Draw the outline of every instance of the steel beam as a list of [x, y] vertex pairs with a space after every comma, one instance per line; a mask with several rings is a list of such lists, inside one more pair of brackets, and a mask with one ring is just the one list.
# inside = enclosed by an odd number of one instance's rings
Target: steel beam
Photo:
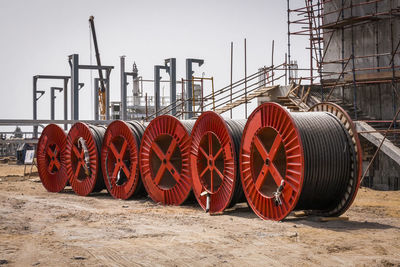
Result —
[[67, 124], [71, 125], [77, 122], [82, 122], [92, 124], [108, 124], [112, 122], [112, 120], [40, 120], [20, 119], [0, 119], [0, 125], [5, 126], [31, 126], [36, 125], [41, 127], [45, 127], [43, 125], [54, 123], [52, 124]]
[[125, 56], [121, 56], [120, 59], [120, 76], [121, 90], [120, 94], [121, 100], [120, 112], [121, 118], [122, 120], [126, 120], [127, 112], [127, 84], [125, 70]]
[[53, 120], [55, 119], [55, 91], [54, 87], [49, 88], [51, 89], [50, 100], [50, 119]]
[[176, 58], [170, 58], [165, 60], [165, 64], [167, 67], [167, 69], [166, 69], [169, 74], [170, 78], [170, 103], [172, 106], [171, 113], [174, 117], [176, 114]]
[[110, 75], [111, 69], [108, 69], [106, 72], [106, 105], [106, 120], [110, 120]]
[[132, 72], [126, 72], [125, 63], [125, 56], [121, 56], [120, 59], [120, 70], [121, 90], [121, 101], [120, 112], [122, 121], [127, 119], [127, 85], [129, 84], [127, 80], [128, 75], [129, 76], [133, 76], [132, 77], [133, 84], [138, 75], [138, 71], [135, 63], [133, 66]]
[[69, 56], [70, 61], [71, 65], [71, 118], [74, 120], [79, 120], [79, 56], [78, 54], [74, 54]]
[[158, 116], [158, 112], [160, 109], [160, 79], [161, 81], [160, 70], [163, 69], [167, 69], [167, 67], [165, 66], [159, 65], [155, 65], [154, 68], [154, 103], [155, 107], [156, 117]]
[[[64, 93], [64, 120], [68, 120], [68, 89], [68, 79], [64, 79], [63, 91]], [[66, 132], [68, 126], [67, 124], [64, 124], [64, 129]]]
[[55, 92], [56, 90], [60, 92], [63, 91], [63, 88], [57, 87], [51, 87], [50, 90], [50, 99], [51, 103], [50, 107], [50, 111], [51, 117], [50, 115], [51, 120], [54, 120], [55, 118], [55, 98], [56, 100]]
[[103, 66], [87, 65], [78, 65], [79, 69], [94, 70], [107, 70], [114, 69], [114, 66], [107, 66], [101, 65]]
[[200, 59], [195, 59], [190, 58], [186, 59], [186, 108], [187, 112], [186, 117], [188, 119], [193, 117], [192, 103], [193, 101], [192, 86], [193, 88], [192, 81], [193, 72], [192, 68], [193, 63], [198, 63], [199, 67], [203, 65], [204, 64], [204, 60]]
[[99, 78], [95, 78], [94, 81], [94, 114], [94, 120], [99, 120], [99, 94], [98, 96], [99, 90]]
[[70, 77], [71, 76], [67, 76], [53, 75], [37, 75], [33, 76], [34, 78], [39, 79], [67, 79], [67, 81]]
[[0, 138], [0, 144], [21, 144], [25, 143], [30, 144], [36, 144], [38, 143], [38, 139], [11, 139], [1, 140]]
[[[37, 79], [38, 79], [35, 75], [33, 78], [33, 120], [37, 120], [37, 103], [36, 98], [37, 92], [36, 94], [37, 88]], [[36, 137], [38, 136], [38, 128], [36, 125], [33, 129], [33, 136]]]

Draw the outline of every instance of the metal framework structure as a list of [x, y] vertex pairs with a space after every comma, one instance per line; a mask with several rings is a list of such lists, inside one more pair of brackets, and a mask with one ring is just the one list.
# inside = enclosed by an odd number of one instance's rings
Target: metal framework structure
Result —
[[[269, 91], [278, 87], [274, 85], [279, 81], [284, 82], [287, 77], [287, 71], [286, 62], [275, 66], [263, 67], [251, 74], [243, 78], [231, 83], [224, 87], [214, 91], [214, 78], [196, 77], [192, 76], [185, 80], [181, 79], [182, 87], [182, 96], [183, 96], [183, 84], [186, 83], [186, 88], [193, 88], [186, 91], [186, 97], [183, 97], [158, 110], [158, 112], [152, 113], [146, 116], [145, 120], [149, 120], [154, 117], [170, 113], [174, 106], [182, 105], [181, 111], [177, 112], [176, 117], [193, 117], [201, 115], [204, 111], [211, 110], [221, 114], [231, 110], [241, 105], [245, 104], [246, 115], [247, 113], [247, 104], [254, 98], [266, 95]], [[203, 88], [205, 80], [211, 80], [211, 93], [205, 95]], [[199, 96], [194, 96], [194, 83], [196, 82], [200, 83], [201, 92]], [[196, 111], [193, 107], [197, 107]]]
[[80, 87], [79, 82], [79, 70], [99, 70], [99, 72], [106, 71], [106, 79], [99, 78], [100, 83], [106, 82], [105, 89], [105, 100], [106, 106], [105, 118], [101, 118], [109, 121], [110, 115], [110, 111], [109, 107], [110, 101], [110, 75], [113, 68], [114, 70], [114, 66], [108, 66], [100, 65], [102, 66], [89, 65], [85, 65], [79, 64], [79, 54], [74, 54], [69, 56], [69, 62], [71, 69], [71, 118], [74, 120], [79, 120], [79, 91]]
[[[45, 75], [35, 75], [37, 76], [33, 76], [33, 120], [37, 120], [37, 102], [39, 98], [37, 96], [39, 92], [42, 96], [44, 93], [44, 91], [39, 91], [37, 90], [37, 86], [38, 80], [42, 79], [53, 80], [62, 80], [63, 82], [63, 87], [62, 89], [64, 93], [64, 120], [68, 120], [68, 106], [67, 108], [68, 94], [67, 89], [68, 83], [70, 76]], [[37, 130], [39, 129], [35, 126], [33, 132], [33, 137], [37, 138], [38, 134]], [[53, 95], [54, 93], [54, 89], [51, 89], [51, 102], [54, 106], [54, 99]], [[51, 109], [52, 113], [52, 117], [54, 117], [53, 108], [53, 106]], [[64, 127], [65, 131], [67, 129], [67, 125], [65, 123]]]
[[[332, 101], [345, 108], [358, 125], [366, 125], [369, 130], [359, 133], [369, 141], [363, 143], [369, 148], [373, 135], [382, 133], [380, 140], [372, 143], [378, 148], [373, 152], [368, 152], [364, 156], [369, 162], [361, 180], [365, 177], [386, 139], [390, 140], [392, 144], [389, 152], [384, 152], [390, 157], [395, 159], [399, 156], [400, 137], [397, 130], [398, 126], [400, 95], [399, 91], [400, 73], [400, 36], [399, 32], [400, 22], [400, 2], [396, 0], [315, 0], [293, 1], [287, 0], [288, 50], [288, 57], [289, 81], [300, 83], [292, 74], [293, 65], [292, 42], [298, 38], [306, 38], [308, 43], [309, 57], [309, 66], [303, 69], [301, 80], [309, 84], [308, 92], [321, 101]], [[294, 92], [298, 94], [298, 87]]]

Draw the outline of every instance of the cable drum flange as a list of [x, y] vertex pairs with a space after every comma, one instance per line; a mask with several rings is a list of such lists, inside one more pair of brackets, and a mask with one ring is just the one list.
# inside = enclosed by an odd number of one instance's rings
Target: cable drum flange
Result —
[[293, 210], [306, 210], [327, 216], [336, 216], [338, 203], [342, 203], [342, 196], [347, 194], [346, 190], [347, 184], [352, 178], [357, 163], [355, 149], [350, 137], [341, 121], [336, 117], [327, 112], [303, 113], [290, 113], [278, 104], [274, 103], [267, 103], [258, 107], [250, 116], [245, 128], [241, 145], [241, 161], [242, 181], [245, 193], [250, 205], [257, 215], [263, 219], [282, 220]]
[[[238, 159], [238, 152], [237, 148], [240, 143], [241, 136], [244, 124], [245, 123], [231, 120], [225, 120], [218, 114], [212, 111], [208, 111], [200, 115], [193, 128], [191, 136], [192, 137], [190, 161], [191, 161], [193, 184], [193, 190], [197, 200], [201, 207], [206, 211], [208, 207], [210, 213], [222, 212], [227, 208], [234, 206], [237, 202], [243, 200], [239, 175], [237, 167]], [[207, 204], [207, 198], [209, 198], [209, 208]]]
[[[287, 216], [294, 208], [300, 196], [301, 188], [303, 181], [304, 164], [303, 147], [299, 136], [299, 132], [288, 111], [275, 103], [269, 103], [258, 106], [249, 117], [243, 132], [241, 143], [240, 161], [241, 179], [244, 192], [250, 206], [257, 215], [264, 219], [280, 220]], [[276, 198], [274, 194], [281, 188], [279, 199], [282, 205], [276, 205]], [[281, 187], [283, 176], [286, 182], [285, 186]]]
[[191, 171], [189, 159], [190, 147], [190, 137], [189, 133], [195, 122], [191, 120], [185, 121], [180, 121], [174, 117], [169, 115], [162, 115], [152, 120], [146, 128], [142, 138], [140, 150], [140, 169], [143, 183], [149, 196], [156, 202], [166, 205], [180, 205], [188, 199], [191, 193], [192, 185]]
[[36, 154], [39, 176], [44, 187], [50, 192], [61, 192], [65, 187], [68, 181], [68, 178], [65, 165], [65, 158], [64, 156], [67, 136], [63, 129], [55, 124], [49, 124], [43, 130], [38, 142]]
[[99, 192], [106, 188], [104, 182], [101, 166], [101, 150], [103, 138], [105, 133], [106, 127], [101, 125], [100, 126], [90, 125], [79, 122], [73, 125], [70, 130], [67, 137], [66, 154], [65, 152], [66, 160], [66, 167], [68, 176], [70, 180], [71, 186], [75, 193], [82, 196], [86, 196], [93, 192]]
[[123, 199], [128, 199], [132, 196], [139, 196], [144, 194], [144, 188], [140, 177], [139, 166], [139, 154], [140, 142], [145, 128], [140, 122], [134, 121], [126, 122], [117, 120], [114, 121], [108, 126], [104, 136], [101, 153], [102, 173], [103, 171], [104, 182], [109, 192], [114, 198]]

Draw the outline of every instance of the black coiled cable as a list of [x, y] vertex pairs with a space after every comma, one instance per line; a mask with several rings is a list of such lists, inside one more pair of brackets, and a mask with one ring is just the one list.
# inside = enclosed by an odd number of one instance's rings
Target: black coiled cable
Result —
[[190, 136], [192, 130], [195, 123], [195, 120], [180, 120], [181, 124], [182, 123], [189, 135]]
[[306, 210], [321, 211], [330, 210], [339, 204], [337, 203], [342, 200], [345, 193], [349, 178], [353, 175], [352, 171], [354, 166], [355, 150], [352, 144], [350, 136], [339, 119], [330, 113], [322, 112], [313, 112], [309, 113], [291, 113], [300, 135], [304, 153], [304, 180], [301, 194], [295, 210]]
[[[138, 158], [139, 156], [140, 146], [143, 135], [146, 128], [144, 124], [138, 121], [127, 121], [126, 123], [132, 132], [134, 136], [137, 148]], [[139, 173], [139, 178], [138, 183], [135, 190], [132, 195], [135, 196], [142, 196], [147, 194], [141, 178], [140, 171]]]
[[[180, 121], [186, 130], [189, 136], [191, 135], [192, 130], [195, 123], [195, 120], [180, 120]], [[184, 203], [185, 204], [190, 204], [195, 202], [196, 200], [195, 196], [194, 195], [193, 190], [190, 190], [190, 192], [187, 198]], [[189, 141], [190, 143], [190, 138]]]
[[88, 125], [89, 128], [91, 132], [96, 145], [97, 151], [97, 157], [98, 161], [97, 172], [96, 183], [93, 192], [99, 192], [106, 188], [102, 172], [101, 163], [100, 158], [101, 160], [101, 149], [104, 136], [106, 130], [106, 126], [102, 125]]
[[[235, 120], [225, 119], [226, 124], [228, 125], [228, 129], [234, 143], [235, 155], [235, 162], [236, 166], [238, 166], [239, 162], [240, 147], [241, 141], [242, 136], [246, 122], [246, 120]], [[229, 206], [227, 207], [229, 208], [233, 207], [236, 203], [245, 202], [246, 200], [242, 187], [241, 181], [240, 168], [238, 167], [237, 168], [235, 190], [233, 194], [232, 199]]]

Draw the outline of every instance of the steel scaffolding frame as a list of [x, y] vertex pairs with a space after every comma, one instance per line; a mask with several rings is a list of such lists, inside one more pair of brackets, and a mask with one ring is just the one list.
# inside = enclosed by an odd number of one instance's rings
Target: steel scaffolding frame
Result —
[[[310, 85], [319, 85], [321, 94], [321, 101], [326, 101], [330, 99], [334, 90], [340, 87], [344, 90], [347, 86], [353, 89], [353, 100], [354, 110], [357, 110], [357, 87], [366, 84], [379, 84], [388, 83], [392, 85], [393, 93], [393, 113], [396, 114], [395, 97], [400, 98], [396, 87], [400, 80], [396, 71], [400, 68], [400, 66], [395, 65], [394, 57], [400, 55], [400, 40], [396, 45], [394, 42], [393, 21], [400, 13], [400, 9], [393, 6], [393, 0], [374, 0], [370, 1], [362, 0], [356, 2], [353, 0], [341, 0], [340, 6], [336, 9], [328, 11], [324, 11], [325, 4], [334, 2], [338, 3], [340, 1], [330, 0], [304, 0], [304, 4], [291, 9], [291, 6], [294, 2], [299, 3], [298, 1], [293, 1], [287, 0], [288, 44], [288, 67], [290, 70], [292, 57], [291, 48], [292, 39], [297, 36], [308, 37], [309, 43], [309, 65], [306, 69], [310, 73], [306, 76], [302, 76], [302, 81], [308, 81]], [[368, 23], [377, 23], [383, 19], [388, 19], [390, 26], [390, 34], [391, 50], [383, 53], [376, 51], [376, 53], [364, 55], [356, 55], [354, 49], [354, 31], [361, 25]], [[333, 35], [339, 31], [342, 37], [341, 53], [342, 58], [328, 61], [325, 57], [330, 48]], [[368, 71], [373, 71], [380, 72], [389, 69], [392, 73], [391, 77], [380, 78], [377, 76], [360, 80], [358, 76], [363, 72]], [[345, 31], [351, 31], [351, 55], [345, 58], [344, 47], [344, 35]], [[377, 65], [367, 67], [356, 67], [356, 60], [367, 58], [376, 58]], [[373, 13], [360, 16], [353, 16], [355, 7], [367, 7], [376, 9]], [[327, 72], [323, 67], [329, 64], [337, 64], [341, 65], [341, 72]], [[382, 57], [387, 57], [392, 56], [389, 65], [383, 66], [380, 64]], [[383, 11], [378, 8], [380, 3], [386, 3], [390, 3], [389, 9]], [[336, 21], [329, 23], [324, 23], [327, 16], [336, 16]], [[289, 71], [289, 82], [294, 80]], [[378, 37], [375, 44], [378, 48]], [[344, 13], [349, 13], [350, 15], [346, 17]], [[346, 75], [352, 79], [345, 79]], [[355, 112], [355, 119], [357, 119], [357, 113]]]
[[[379, 106], [382, 114], [381, 85], [389, 84], [392, 91], [393, 118], [391, 121], [375, 120], [379, 123], [386, 123], [390, 122], [388, 127], [383, 130], [377, 130], [372, 132], [382, 132], [383, 138], [374, 153], [363, 175], [363, 180], [389, 134], [393, 134], [396, 142], [399, 136], [396, 127], [400, 109], [396, 104], [400, 97], [397, 87], [400, 81], [400, 66], [395, 64], [395, 57], [400, 56], [400, 36], [395, 36], [393, 20], [399, 19], [400, 7], [397, 0], [397, 7], [394, 6], [394, 0], [304, 0], [304, 4], [291, 9], [291, 4], [300, 2], [287, 0], [288, 46], [288, 59], [291, 64], [291, 47], [292, 38], [296, 36], [309, 37], [309, 56], [308, 77], [300, 77], [304, 80], [309, 81], [310, 87], [317, 84], [320, 88], [320, 101], [329, 101], [333, 95], [342, 95], [341, 104], [345, 103], [345, 89], [352, 89], [354, 116], [355, 120], [359, 119], [357, 113], [357, 88], [364, 85], [373, 84], [377, 87], [379, 95]], [[374, 30], [374, 39], [375, 53], [361, 54], [355, 51], [355, 31], [360, 29], [360, 25], [371, 24]], [[379, 38], [379, 22], [387, 19], [390, 35], [388, 39], [390, 51], [381, 52], [379, 44], [383, 39]], [[334, 34], [341, 36], [341, 58], [327, 61], [326, 56], [330, 48]], [[350, 31], [350, 56], [345, 57], [345, 35]], [[340, 65], [340, 72], [327, 72], [330, 64]], [[355, 15], [355, 8], [362, 8], [370, 11], [365, 14]], [[368, 66], [356, 66], [356, 60], [368, 60]], [[383, 66], [384, 58], [390, 57], [389, 64]], [[327, 21], [327, 16], [337, 18], [331, 22]], [[329, 3], [331, 10], [323, 10]], [[334, 94], [339, 87], [341, 92]], [[290, 76], [289, 81], [294, 80]], [[395, 43], [397, 37], [399, 40]], [[382, 37], [387, 38], [387, 35]]]

